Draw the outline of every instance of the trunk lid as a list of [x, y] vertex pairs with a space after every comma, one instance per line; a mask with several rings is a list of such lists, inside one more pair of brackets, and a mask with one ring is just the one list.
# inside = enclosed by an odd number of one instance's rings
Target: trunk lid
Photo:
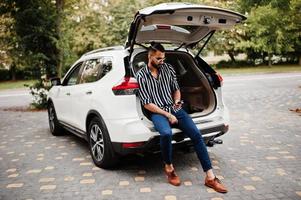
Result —
[[197, 43], [210, 33], [216, 30], [230, 28], [236, 24], [246, 19], [246, 17], [236, 12], [215, 7], [185, 3], [165, 3], [154, 6], [145, 8], [137, 12], [132, 23], [131, 24], [128, 37], [126, 44], [126, 48], [130, 47], [132, 49], [135, 44], [149, 43], [153, 41], [163, 43], [177, 45], [181, 45], [185, 47], [193, 48]]

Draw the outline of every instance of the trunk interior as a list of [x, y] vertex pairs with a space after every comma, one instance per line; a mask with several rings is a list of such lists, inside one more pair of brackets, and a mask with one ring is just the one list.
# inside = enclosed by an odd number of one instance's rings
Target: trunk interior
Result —
[[[184, 102], [183, 109], [189, 114], [193, 114], [193, 116], [203, 116], [213, 112], [216, 106], [216, 97], [214, 92], [204, 73], [199, 69], [203, 66], [198, 66], [191, 55], [185, 52], [177, 51], [166, 51], [165, 55], [166, 57], [166, 62], [172, 65], [177, 75], [177, 78], [180, 88], [182, 99]], [[143, 52], [138, 54], [134, 57], [133, 64], [133, 69], [136, 74], [139, 70], [147, 65], [147, 52]], [[143, 107], [142, 110], [147, 117], [149, 114]]]

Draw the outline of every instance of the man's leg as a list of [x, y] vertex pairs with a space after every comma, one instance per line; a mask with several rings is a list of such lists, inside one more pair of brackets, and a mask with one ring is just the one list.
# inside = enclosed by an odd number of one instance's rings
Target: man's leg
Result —
[[178, 122], [179, 126], [186, 135], [191, 138], [192, 141], [198, 157], [201, 163], [204, 172], [206, 172], [205, 185], [212, 188], [218, 192], [224, 193], [228, 192], [227, 191], [226, 187], [222, 184], [218, 178], [216, 178], [213, 172], [211, 163], [207, 149], [202, 137], [199, 131], [190, 116], [182, 109], [175, 113], [174, 113], [178, 120]]
[[172, 138], [172, 132], [168, 119], [164, 116], [157, 114], [153, 114], [151, 117], [152, 120], [156, 130], [160, 133], [160, 146], [162, 155], [165, 165], [164, 170], [167, 176], [168, 180], [169, 183], [173, 185], [178, 186], [180, 185], [180, 180], [178, 176], [176, 174], [172, 164], [172, 142], [171, 144]]
[[175, 115], [178, 120], [178, 124], [180, 128], [192, 141], [194, 145], [195, 150], [203, 168], [204, 172], [206, 172], [212, 168], [211, 162], [208, 154], [206, 146], [200, 133], [195, 124], [189, 115], [182, 109], [175, 113]]
[[160, 146], [162, 154], [163, 159], [165, 163], [166, 164], [170, 165], [172, 162], [172, 142], [171, 144], [172, 138], [172, 133], [170, 125], [168, 120], [166, 117], [159, 114], [152, 114], [151, 118], [156, 130], [160, 133]]

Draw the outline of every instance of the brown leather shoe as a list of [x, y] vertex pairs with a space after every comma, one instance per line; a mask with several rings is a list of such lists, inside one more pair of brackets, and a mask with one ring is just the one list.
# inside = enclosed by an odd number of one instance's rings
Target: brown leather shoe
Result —
[[172, 172], [167, 172], [165, 168], [164, 170], [167, 176], [167, 178], [169, 183], [175, 186], [179, 186], [181, 183], [179, 176], [177, 176], [177, 173], [176, 175], [175, 170], [171, 171]]
[[229, 191], [226, 188], [216, 176], [214, 179], [210, 180], [206, 178], [205, 181], [205, 185], [213, 189], [217, 192], [222, 193], [226, 193]]

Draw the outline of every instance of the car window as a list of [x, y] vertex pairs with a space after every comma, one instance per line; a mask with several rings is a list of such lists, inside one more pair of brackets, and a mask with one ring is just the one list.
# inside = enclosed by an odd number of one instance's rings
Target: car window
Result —
[[68, 85], [66, 86], [75, 85], [79, 82], [78, 81], [79, 74], [81, 67], [82, 63], [83, 62], [79, 63], [74, 67], [74, 69], [68, 76], [64, 82], [63, 85]]
[[87, 60], [84, 65], [80, 80], [80, 83], [87, 83], [94, 82], [100, 79], [106, 75], [112, 68], [112, 58], [110, 57], [101, 57], [97, 59], [95, 59]]
[[103, 57], [101, 66], [99, 68], [99, 79], [103, 78], [110, 70], [111, 72], [112, 66], [112, 57]]

